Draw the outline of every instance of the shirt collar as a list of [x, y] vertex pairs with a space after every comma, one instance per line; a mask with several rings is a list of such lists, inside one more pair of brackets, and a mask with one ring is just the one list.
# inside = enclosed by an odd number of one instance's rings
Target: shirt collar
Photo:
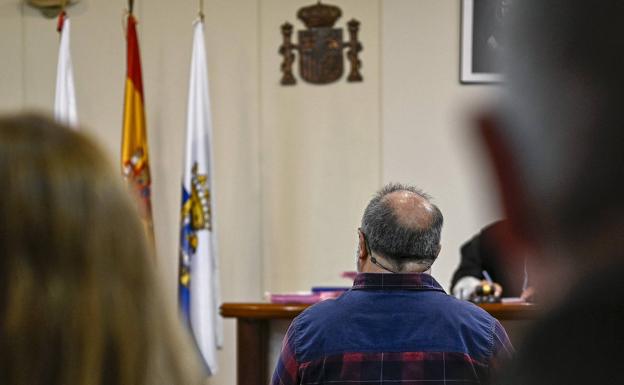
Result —
[[432, 290], [444, 292], [444, 290], [441, 286], [431, 275], [424, 273], [358, 273], [354, 281], [353, 288], [355, 290], [379, 289], [388, 290]]

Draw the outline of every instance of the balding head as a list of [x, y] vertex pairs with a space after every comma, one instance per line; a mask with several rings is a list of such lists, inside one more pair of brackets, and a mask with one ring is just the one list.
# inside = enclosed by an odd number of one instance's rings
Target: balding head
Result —
[[369, 203], [365, 210], [362, 220], [361, 228], [372, 252], [379, 254], [390, 261], [401, 270], [406, 263], [416, 263], [423, 265], [430, 266], [438, 255], [440, 248], [440, 237], [443, 221], [443, 217], [439, 209], [429, 201], [428, 195], [415, 187], [396, 184], [390, 184], [382, 188]]
[[401, 226], [412, 229], [425, 229], [431, 226], [434, 214], [434, 207], [423, 194], [407, 190], [398, 190], [385, 195], [381, 201], [390, 206], [393, 211], [397, 221]]

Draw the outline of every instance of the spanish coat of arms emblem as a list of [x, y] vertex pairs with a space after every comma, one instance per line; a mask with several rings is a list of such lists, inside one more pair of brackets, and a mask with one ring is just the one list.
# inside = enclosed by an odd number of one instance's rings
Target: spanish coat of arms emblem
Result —
[[284, 57], [281, 66], [282, 76], [281, 85], [293, 85], [297, 83], [292, 71], [292, 66], [295, 61], [297, 51], [299, 55], [299, 72], [302, 79], [313, 84], [326, 84], [334, 82], [341, 78], [344, 71], [343, 50], [347, 48], [347, 57], [350, 63], [350, 71], [346, 81], [353, 82], [358, 82], [363, 80], [360, 70], [362, 65], [358, 55], [363, 48], [357, 37], [360, 23], [354, 19], [347, 23], [349, 35], [349, 41], [343, 41], [343, 29], [333, 27], [342, 14], [339, 7], [323, 4], [319, 1], [316, 5], [301, 8], [296, 15], [305, 24], [306, 29], [298, 31], [298, 44], [292, 43], [293, 26], [289, 23], [283, 24], [281, 28], [283, 41], [278, 52]]

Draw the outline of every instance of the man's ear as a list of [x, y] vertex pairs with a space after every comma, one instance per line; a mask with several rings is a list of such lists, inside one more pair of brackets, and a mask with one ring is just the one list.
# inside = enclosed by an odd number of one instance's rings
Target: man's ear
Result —
[[527, 236], [527, 231], [530, 221], [527, 217], [528, 211], [528, 202], [526, 198], [528, 191], [524, 188], [520, 177], [518, 160], [514, 158], [512, 149], [507, 138], [503, 135], [502, 124], [501, 120], [490, 114], [482, 114], [477, 119], [479, 133], [489, 155], [498, 186], [504, 213], [509, 222], [510, 230], [517, 236]]
[[366, 241], [365, 237], [363, 233], [359, 228], [358, 230], [358, 234], [359, 238], [358, 245], [358, 259], [362, 261], [366, 260], [368, 256], [368, 253]]

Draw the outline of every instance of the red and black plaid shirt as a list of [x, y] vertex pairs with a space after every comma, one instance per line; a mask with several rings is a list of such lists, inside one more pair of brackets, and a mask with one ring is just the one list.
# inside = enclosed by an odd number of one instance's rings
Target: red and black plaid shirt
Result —
[[352, 289], [337, 299], [325, 301], [309, 308], [293, 321], [285, 337], [279, 359], [272, 378], [272, 385], [317, 384], [422, 384], [487, 384], [502, 361], [510, 357], [513, 348], [502, 325], [484, 311], [473, 304], [460, 301], [446, 294], [438, 283], [428, 274], [367, 274], [358, 274]]

